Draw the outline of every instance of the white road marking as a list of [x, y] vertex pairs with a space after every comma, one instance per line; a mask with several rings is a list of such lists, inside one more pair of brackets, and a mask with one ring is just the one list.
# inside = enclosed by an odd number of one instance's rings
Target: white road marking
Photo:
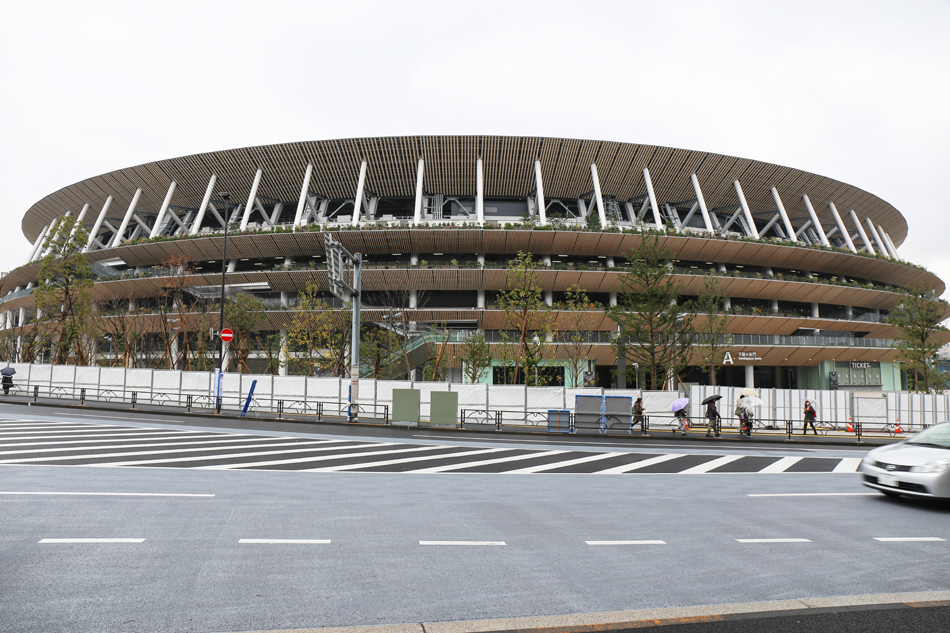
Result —
[[195, 497], [208, 498], [215, 497], [215, 494], [164, 493], [137, 493], [115, 492], [51, 492], [29, 491], [0, 491], [0, 495], [39, 495], [43, 496], [47, 495], [52, 496], [124, 496], [147, 497]]
[[769, 493], [747, 494], [748, 497], [802, 497], [825, 496], [878, 496], [879, 493], [866, 493], [862, 492], [860, 493]]
[[107, 543], [141, 543], [146, 540], [143, 538], [52, 538], [39, 540], [39, 543], [44, 544], [80, 543], [88, 543], [92, 544]]
[[736, 539], [737, 542], [745, 544], [756, 544], [779, 543], [811, 543], [810, 539], [798, 538], [769, 538], [767, 539]]
[[[196, 445], [205, 446], [213, 444], [223, 444], [239, 442], [257, 442], [255, 437], [217, 439], [217, 436], [207, 436], [214, 439], [196, 440], [192, 437], [184, 441], [158, 442], [134, 444], [106, 445], [75, 447], [76, 446], [63, 447], [58, 445], [54, 448], [36, 448], [24, 450], [14, 450], [0, 451], [0, 455], [32, 454], [41, 453], [67, 452], [81, 450], [108, 450], [142, 448], [151, 448], [188, 445]], [[173, 438], [177, 440], [181, 438]]]
[[[509, 462], [561, 454], [568, 452], [563, 450], [552, 450], [532, 454], [512, 456], [471, 462], [459, 464], [439, 466], [411, 471], [416, 474], [421, 473], [438, 473], [478, 466]], [[499, 448], [493, 450], [497, 452], [510, 449]]]
[[[430, 446], [423, 448], [399, 449], [346, 453], [262, 461], [254, 462], [246, 462], [234, 464], [223, 464], [197, 467], [196, 469], [211, 470], [241, 469], [275, 465], [303, 463], [336, 460], [366, 456], [381, 455], [422, 450], [433, 450], [445, 447], [439, 446]], [[397, 446], [393, 443], [379, 442], [381, 443], [370, 443], [352, 446], [332, 447], [311, 451], [328, 453], [334, 451], [356, 450], [363, 448], [381, 448], [389, 446]]]
[[685, 456], [685, 454], [665, 454], [639, 461], [633, 463], [596, 472], [595, 474], [616, 474], [629, 472], [674, 459]]
[[[296, 449], [287, 449], [268, 451], [259, 451], [247, 453], [226, 453], [215, 455], [205, 455], [156, 459], [148, 460], [135, 460], [124, 462], [93, 464], [95, 466], [132, 466], [154, 464], [228, 459], [297, 453], [304, 452], [320, 452], [326, 450], [337, 450], [334, 446], [326, 449], [315, 447]], [[403, 449], [407, 451], [412, 450], [431, 450], [438, 447], [431, 447], [427, 449]], [[348, 441], [350, 440], [327, 440], [334, 443]], [[353, 447], [348, 446], [342, 448], [349, 449]]]
[[425, 455], [408, 458], [390, 459], [366, 463], [351, 464], [308, 469], [304, 469], [303, 472], [337, 472], [372, 467], [385, 466], [446, 458], [451, 458], [476, 455], [498, 452], [505, 449], [495, 448], [483, 449], [454, 453], [449, 453], [437, 455]]
[[935, 537], [874, 537], [874, 540], [882, 542], [945, 542], [946, 539]]
[[862, 461], [862, 458], [843, 458], [839, 463], [832, 471], [834, 473], [852, 473], [856, 472], [858, 467]]
[[[150, 435], [146, 437], [122, 437], [110, 439], [95, 438], [91, 439], [48, 441], [40, 441], [5, 445], [0, 443], [0, 446], [18, 447], [41, 446], [60, 446], [98, 443], [104, 447], [106, 443], [134, 441], [153, 441], [168, 444], [165, 440], [183, 440], [189, 443], [208, 438], [226, 437], [235, 439], [228, 441], [254, 441], [268, 439], [280, 440], [286, 438], [275, 436], [254, 436], [216, 433], [184, 436], [178, 435], [166, 438], [164, 433]], [[77, 448], [87, 448], [83, 446]]]
[[573, 465], [595, 461], [623, 455], [625, 453], [613, 452], [597, 454], [565, 461], [528, 467], [509, 471], [506, 471], [506, 474], [525, 474], [545, 471]]
[[678, 473], [679, 474], [701, 474], [706, 473], [719, 467], [738, 460], [745, 456], [739, 455], [733, 455], [731, 456], [724, 456], [687, 469]]
[[803, 459], [803, 457], [784, 457], [757, 472], [761, 474], [766, 473], [784, 473], [789, 468]]
[[239, 544], [330, 544], [332, 540], [312, 539], [239, 539]]
[[430, 546], [503, 546], [507, 544], [502, 541], [419, 541], [419, 545]]
[[97, 439], [105, 437], [119, 437], [125, 439], [136, 439], [136, 436], [177, 435], [189, 435], [197, 433], [197, 431], [159, 431], [147, 429], [139, 430], [133, 428], [128, 431], [107, 434], [87, 433], [83, 432], [66, 435], [52, 436], [33, 436], [11, 437], [2, 438], [6, 441], [44, 440], [81, 438], [86, 437], [94, 437]]
[[584, 541], [588, 545], [596, 546], [605, 545], [666, 545], [667, 543], [661, 540], [631, 540], [627, 541]]

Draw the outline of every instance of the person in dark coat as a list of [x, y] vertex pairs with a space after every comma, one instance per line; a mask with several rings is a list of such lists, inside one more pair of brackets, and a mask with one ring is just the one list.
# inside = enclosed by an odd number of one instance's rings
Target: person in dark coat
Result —
[[806, 435], [808, 426], [810, 425], [815, 435], [818, 435], [815, 425], [815, 421], [817, 417], [816, 411], [809, 401], [805, 401], [804, 406], [804, 414], [803, 435]]
[[642, 401], [642, 397], [638, 397], [633, 407], [633, 426], [638, 424], [641, 426], [641, 430], [643, 430], [644, 414], [644, 409]]
[[715, 432], [715, 437], [720, 437], [720, 424], [721, 418], [716, 406], [716, 401], [712, 401], [707, 404], [705, 416], [708, 421], [706, 436], [709, 437], [711, 432]]
[[12, 376], [8, 375], [3, 375], [1, 381], [0, 379], [0, 384], [2, 384], [4, 395], [8, 395], [10, 390], [13, 386], [13, 381]]

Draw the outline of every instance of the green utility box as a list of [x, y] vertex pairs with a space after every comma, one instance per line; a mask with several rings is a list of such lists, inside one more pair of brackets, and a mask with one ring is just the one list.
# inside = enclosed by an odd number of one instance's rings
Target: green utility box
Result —
[[393, 407], [392, 420], [394, 424], [403, 423], [407, 423], [418, 424], [420, 420], [420, 412], [421, 392], [417, 389], [393, 389]]
[[458, 393], [449, 391], [434, 391], [430, 393], [430, 423], [433, 425], [457, 425], [458, 421]]

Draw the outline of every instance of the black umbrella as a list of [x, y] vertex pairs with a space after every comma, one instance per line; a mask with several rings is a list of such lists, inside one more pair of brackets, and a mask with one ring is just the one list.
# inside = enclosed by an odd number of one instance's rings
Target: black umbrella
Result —
[[706, 405], [710, 403], [710, 402], [714, 402], [720, 400], [724, 396], [718, 395], [714, 395], [708, 397], [703, 400], [702, 400], [701, 404]]
[[0, 375], [5, 376], [11, 376], [15, 374], [17, 370], [11, 367], [6, 367], [1, 369], [0, 370]]

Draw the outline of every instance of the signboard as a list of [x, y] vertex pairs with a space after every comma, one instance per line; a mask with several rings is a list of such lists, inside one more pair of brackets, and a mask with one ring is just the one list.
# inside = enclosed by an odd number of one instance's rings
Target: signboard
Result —
[[234, 336], [233, 331], [230, 329], [226, 328], [221, 331], [220, 335], [221, 341], [228, 342], [232, 340]]
[[735, 358], [732, 352], [726, 352], [724, 353], [722, 365], [740, 363], [754, 363], [762, 360], [756, 351], [741, 351], [735, 352]]

